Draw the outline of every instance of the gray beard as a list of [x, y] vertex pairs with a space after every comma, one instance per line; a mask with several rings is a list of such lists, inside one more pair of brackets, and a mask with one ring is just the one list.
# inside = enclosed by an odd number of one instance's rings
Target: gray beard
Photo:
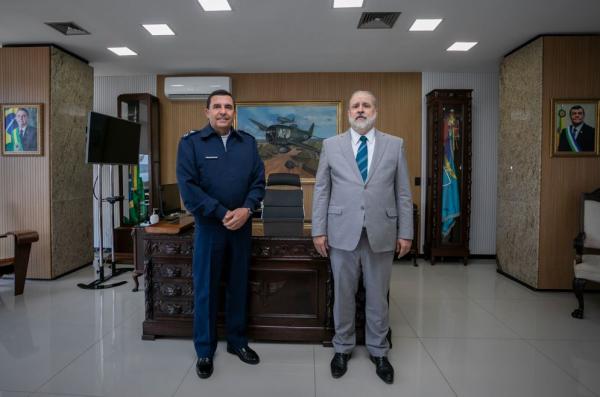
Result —
[[366, 119], [362, 120], [357, 120], [353, 119], [350, 115], [348, 118], [351, 128], [357, 132], [361, 133], [365, 133], [371, 130], [373, 127], [375, 123], [376, 119], [376, 115], [375, 115], [371, 117], [366, 117]]

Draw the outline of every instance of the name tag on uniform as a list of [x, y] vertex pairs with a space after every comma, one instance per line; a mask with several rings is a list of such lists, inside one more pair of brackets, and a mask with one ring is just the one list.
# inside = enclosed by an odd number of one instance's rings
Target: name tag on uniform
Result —
[[211, 160], [216, 159], [218, 159], [218, 156], [205, 156], [205, 159]]

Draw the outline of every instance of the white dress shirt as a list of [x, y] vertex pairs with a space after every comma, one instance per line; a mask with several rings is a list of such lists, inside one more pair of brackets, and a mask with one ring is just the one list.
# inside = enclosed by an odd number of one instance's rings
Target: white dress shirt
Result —
[[[372, 162], [374, 149], [375, 145], [375, 136], [374, 127], [365, 135], [367, 138], [367, 143], [368, 159], [367, 176], [369, 173]], [[360, 143], [360, 137], [362, 136], [351, 128], [350, 131], [351, 135], [352, 147], [355, 159], [357, 154]]]
[[225, 146], [225, 151], [227, 151], [226, 145], [227, 143], [227, 141], [231, 133], [232, 132], [229, 132], [225, 135], [221, 135], [221, 137], [223, 142], [224, 148]]

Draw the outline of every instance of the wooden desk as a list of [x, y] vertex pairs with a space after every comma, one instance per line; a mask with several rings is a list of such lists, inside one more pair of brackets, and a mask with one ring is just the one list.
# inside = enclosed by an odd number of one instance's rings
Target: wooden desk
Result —
[[[333, 335], [332, 305], [333, 293], [328, 259], [320, 257], [313, 247], [312, 241], [309, 237], [281, 238], [253, 237], [251, 265], [249, 275], [248, 320], [248, 338], [255, 340], [311, 342], [328, 343]], [[187, 231], [179, 235], [154, 234], [144, 233], [144, 249], [146, 273], [145, 282], [146, 318], [143, 324], [143, 339], [153, 339], [157, 336], [192, 336], [193, 294], [192, 271], [193, 231]], [[218, 336], [224, 336], [224, 290], [222, 290], [218, 320]]]

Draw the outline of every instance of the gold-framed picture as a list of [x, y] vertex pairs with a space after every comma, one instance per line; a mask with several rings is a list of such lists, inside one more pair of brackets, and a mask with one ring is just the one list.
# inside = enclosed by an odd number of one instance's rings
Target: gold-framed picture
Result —
[[322, 146], [322, 141], [341, 132], [342, 120], [342, 105], [340, 101], [288, 101], [284, 102], [240, 102], [236, 104], [235, 128], [246, 132], [254, 136], [257, 141], [259, 154], [265, 165], [265, 175], [279, 172], [298, 174], [303, 183], [314, 183]]
[[43, 104], [5, 104], [1, 106], [2, 112], [3, 129], [2, 138], [2, 154], [5, 156], [43, 156]]
[[575, 157], [596, 156], [600, 156], [599, 121], [599, 101], [596, 99], [552, 99], [552, 157]]

